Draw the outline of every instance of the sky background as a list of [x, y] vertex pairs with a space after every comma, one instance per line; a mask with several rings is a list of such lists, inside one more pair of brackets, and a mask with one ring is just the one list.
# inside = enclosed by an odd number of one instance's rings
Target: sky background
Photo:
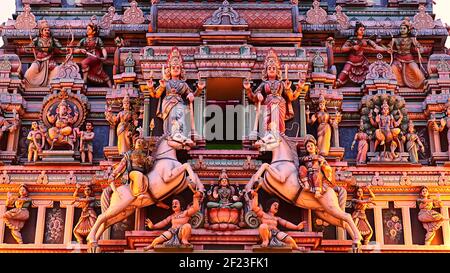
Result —
[[[441, 19], [444, 24], [446, 23], [450, 25], [450, 0], [434, 0], [435, 4], [436, 3], [433, 10], [436, 15], [436, 19]], [[15, 0], [0, 0], [1, 2], [0, 19], [0, 24], [7, 21], [8, 18], [12, 18], [12, 13], [14, 12], [15, 8]], [[450, 39], [447, 39], [447, 47], [450, 47]], [[2, 41], [0, 39], [0, 45], [2, 45]]]

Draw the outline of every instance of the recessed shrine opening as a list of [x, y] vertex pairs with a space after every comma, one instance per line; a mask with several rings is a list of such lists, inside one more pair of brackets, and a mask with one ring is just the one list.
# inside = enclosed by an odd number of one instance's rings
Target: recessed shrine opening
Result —
[[243, 78], [209, 78], [207, 81], [208, 90], [206, 96], [205, 123], [205, 135], [207, 142], [207, 149], [241, 149], [241, 145], [244, 128], [244, 115], [242, 99], [243, 82]]

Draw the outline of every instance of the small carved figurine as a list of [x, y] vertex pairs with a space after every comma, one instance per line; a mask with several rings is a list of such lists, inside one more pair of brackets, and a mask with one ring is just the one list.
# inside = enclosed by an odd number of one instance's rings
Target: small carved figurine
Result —
[[358, 142], [358, 152], [356, 157], [356, 161], [358, 164], [362, 164], [366, 163], [367, 153], [369, 149], [369, 145], [368, 140], [369, 140], [369, 136], [365, 133], [362, 120], [361, 119], [359, 131], [355, 135], [354, 139], [351, 146], [352, 151], [357, 140]]
[[423, 153], [425, 150], [424, 146], [419, 137], [415, 132], [414, 125], [414, 123], [410, 120], [408, 127], [408, 133], [406, 136], [407, 141], [406, 143], [406, 147], [409, 154], [410, 162], [413, 163], [418, 163], [419, 161], [419, 157], [418, 150], [420, 149]]
[[423, 227], [427, 232], [425, 236], [425, 245], [430, 245], [432, 241], [436, 234], [436, 232], [442, 225], [444, 221], [449, 219], [444, 219], [442, 215], [438, 212], [432, 209], [435, 208], [440, 208], [442, 205], [442, 201], [439, 200], [439, 195], [437, 200], [433, 199], [429, 197], [429, 191], [427, 187], [423, 186], [420, 191], [420, 197], [417, 201], [420, 209], [418, 216], [419, 221], [422, 222]]
[[20, 231], [23, 227], [26, 222], [29, 218], [29, 208], [31, 207], [32, 201], [28, 194], [28, 189], [26, 185], [22, 184], [19, 188], [19, 197], [14, 196], [9, 192], [7, 193], [6, 204], [9, 207], [14, 207], [14, 208], [4, 213], [2, 217], [7, 227], [11, 228], [11, 233], [14, 238], [18, 244], [23, 244], [22, 236]]
[[78, 243], [82, 244], [84, 238], [86, 238], [94, 224], [97, 218], [97, 215], [94, 209], [95, 205], [95, 197], [93, 194], [91, 185], [86, 185], [84, 189], [84, 198], [78, 198], [78, 194], [81, 187], [81, 185], [77, 183], [76, 188], [72, 196], [76, 199], [71, 203], [73, 204], [78, 203], [81, 208], [82, 208], [82, 212], [80, 217], [73, 231], [75, 237]]
[[371, 238], [373, 234], [373, 230], [368, 220], [365, 212], [367, 208], [369, 208], [370, 204], [376, 204], [372, 200], [376, 197], [370, 188], [370, 186], [366, 187], [370, 195], [370, 198], [364, 199], [364, 193], [363, 188], [357, 187], [355, 190], [354, 198], [351, 200], [353, 205], [354, 210], [352, 214], [352, 217], [355, 223], [363, 238], [363, 244], [366, 245], [369, 243]]

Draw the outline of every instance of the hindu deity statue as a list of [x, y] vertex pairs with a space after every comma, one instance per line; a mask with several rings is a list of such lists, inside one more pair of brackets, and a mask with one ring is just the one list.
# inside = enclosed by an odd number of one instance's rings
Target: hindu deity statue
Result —
[[[403, 115], [401, 111], [398, 111], [400, 117], [396, 120], [390, 112], [390, 107], [385, 99], [381, 107], [381, 114], [378, 113], [378, 107], [373, 110], [371, 109], [369, 113], [369, 119], [372, 126], [379, 129], [375, 129], [375, 135], [376, 139], [374, 147], [375, 152], [379, 144], [380, 145], [384, 146], [384, 153], [387, 145], [390, 145], [390, 151], [388, 154], [390, 159], [394, 159], [398, 157], [398, 155], [395, 151], [401, 144], [399, 137], [401, 130], [399, 127], [403, 119]], [[375, 120], [372, 116], [375, 111]]]
[[57, 106], [54, 115], [49, 110], [46, 115], [46, 116], [49, 123], [55, 125], [48, 130], [48, 137], [47, 142], [51, 145], [50, 150], [52, 150], [55, 144], [61, 145], [68, 144], [70, 145], [72, 150], [74, 150], [74, 146], [73, 125], [78, 118], [79, 114], [76, 108], [73, 112], [67, 101], [63, 99]]
[[54, 53], [64, 52], [66, 51], [58, 40], [52, 36], [50, 28], [46, 20], [39, 21], [39, 36], [33, 39], [30, 46], [34, 54], [34, 61], [25, 73], [24, 78], [24, 83], [26, 88], [48, 86], [49, 82], [58, 75], [58, 70], [57, 65], [53, 57]]
[[327, 102], [324, 96], [322, 94], [319, 99], [318, 111], [311, 116], [310, 115], [309, 105], [305, 111], [306, 115], [306, 120], [308, 124], [314, 124], [317, 120], [318, 125], [317, 132], [317, 143], [320, 155], [327, 156], [330, 150], [331, 142], [332, 127], [331, 126], [332, 122], [340, 122], [341, 118], [341, 115], [338, 111], [334, 120], [331, 119], [326, 106]]
[[32, 162], [30, 161], [36, 162], [38, 159], [38, 154], [43, 151], [41, 150], [44, 148], [45, 142], [45, 134], [40, 129], [37, 122], [32, 122], [31, 129], [29, 133], [28, 132], [27, 140], [29, 140], [28, 149], [28, 162]]
[[78, 203], [82, 210], [80, 217], [73, 231], [75, 237], [78, 243], [82, 244], [85, 237], [86, 238], [94, 224], [97, 218], [97, 215], [94, 209], [95, 207], [95, 196], [93, 195], [92, 186], [87, 184], [84, 189], [84, 197], [79, 198], [78, 195], [81, 185], [77, 183], [76, 188], [72, 196], [76, 199], [71, 203], [73, 204]]
[[86, 162], [86, 157], [88, 158], [88, 162], [91, 163], [93, 162], [93, 141], [95, 137], [95, 134], [93, 130], [94, 128], [91, 122], [87, 122], [86, 125], [86, 131], [79, 131], [77, 127], [76, 129], [75, 127], [77, 136], [80, 138], [80, 148], [79, 148], [81, 156], [81, 162], [84, 163]]
[[425, 236], [425, 245], [430, 245], [432, 241], [436, 234], [436, 232], [442, 225], [444, 221], [448, 221], [449, 220], [444, 218], [441, 214], [432, 208], [440, 208], [442, 205], [442, 201], [439, 200], [439, 195], [437, 200], [429, 197], [429, 191], [427, 187], [423, 186], [420, 191], [420, 197], [417, 201], [420, 209], [418, 216], [418, 220], [423, 223], [422, 224], [424, 228], [427, 232]]
[[138, 120], [136, 112], [132, 110], [128, 93], [122, 101], [123, 110], [116, 115], [112, 113], [111, 107], [108, 107], [105, 113], [105, 118], [110, 124], [114, 126], [118, 123], [116, 131], [117, 137], [117, 143], [119, 154], [123, 154], [129, 151], [131, 147], [133, 134], [138, 124]]
[[29, 210], [32, 204], [32, 199], [28, 196], [29, 192], [27, 186], [23, 183], [19, 188], [19, 195], [17, 196], [12, 195], [10, 192], [7, 193], [6, 204], [9, 207], [14, 207], [14, 208], [4, 213], [2, 217], [7, 227], [11, 228], [11, 233], [14, 238], [18, 244], [23, 244], [22, 236], [20, 231], [24, 226], [30, 215]]
[[239, 201], [240, 199], [239, 194], [236, 189], [236, 188], [230, 185], [228, 177], [226, 170], [222, 170], [222, 172], [220, 176], [218, 185], [213, 187], [212, 192], [208, 192], [207, 196], [210, 201], [206, 204], [208, 208], [218, 208], [222, 207], [229, 208], [235, 208], [239, 209], [243, 207], [243, 203]]
[[369, 137], [366, 132], [365, 134], [363, 122], [361, 119], [359, 131], [356, 133], [353, 141], [351, 146], [351, 150], [353, 150], [357, 140], [358, 142], [358, 148], [357, 152], [356, 161], [358, 164], [362, 164], [366, 163], [367, 153], [369, 149], [369, 145], [368, 140], [369, 142]]
[[[148, 81], [149, 92], [151, 97], [160, 99], [159, 100], [157, 112], [157, 116], [163, 120], [163, 130], [164, 134], [171, 133], [172, 120], [176, 120], [180, 123], [180, 127], [183, 133], [188, 133], [184, 131], [186, 127], [185, 123], [186, 119], [185, 114], [187, 112], [185, 108], [184, 99], [188, 99], [190, 107], [191, 126], [194, 130], [193, 109], [192, 105], [195, 96], [197, 96], [201, 94], [206, 85], [205, 81], [199, 79], [195, 93], [185, 81], [185, 76], [182, 58], [178, 49], [174, 47], [169, 55], [167, 63], [167, 69], [162, 68], [163, 79], [159, 80], [159, 85], [155, 90], [153, 87], [153, 80]], [[166, 95], [162, 98], [163, 92]]]
[[261, 247], [281, 247], [287, 245], [296, 250], [304, 251], [306, 249], [303, 247], [299, 247], [295, 241], [291, 236], [284, 232], [278, 229], [278, 225], [282, 226], [285, 228], [293, 230], [301, 230], [306, 226], [306, 221], [303, 221], [296, 225], [275, 215], [278, 213], [280, 201], [274, 198], [267, 200], [266, 211], [260, 208], [258, 202], [258, 195], [257, 191], [252, 190], [251, 193], [252, 198], [251, 203], [251, 207], [258, 217], [261, 223], [259, 227], [259, 234], [262, 240]]
[[192, 226], [188, 223], [191, 217], [200, 210], [200, 200], [202, 196], [202, 192], [198, 191], [193, 194], [193, 205], [183, 211], [183, 201], [181, 197], [175, 197], [172, 201], [172, 207], [173, 213], [165, 219], [155, 224], [153, 224], [151, 220], [147, 218], [146, 220], [146, 224], [149, 229], [159, 229], [171, 224], [169, 230], [165, 231], [158, 237], [154, 239], [150, 245], [144, 248], [144, 251], [148, 251], [158, 245], [163, 243], [167, 246], [173, 247], [190, 246], [189, 240], [192, 230]]
[[370, 188], [370, 186], [366, 187], [370, 195], [370, 198], [364, 199], [364, 193], [363, 188], [357, 187], [355, 190], [354, 198], [351, 200], [353, 205], [354, 210], [352, 214], [352, 217], [355, 223], [363, 238], [363, 244], [366, 245], [369, 243], [373, 235], [373, 230], [367, 218], [365, 211], [369, 208], [370, 204], [376, 204], [372, 200], [376, 197]]
[[107, 58], [107, 52], [105, 48], [102, 40], [99, 36], [99, 29], [97, 25], [91, 22], [87, 25], [86, 33], [87, 37], [81, 39], [78, 44], [78, 48], [74, 48], [74, 53], [80, 53], [88, 55], [81, 63], [81, 67], [82, 69], [84, 82], [87, 83], [89, 80], [95, 83], [103, 84], [106, 83], [111, 89], [112, 85], [111, 80], [104, 70], [103, 65]]
[[361, 23], [357, 21], [355, 28], [355, 36], [346, 41], [341, 50], [342, 53], [349, 53], [348, 59], [336, 82], [336, 87], [338, 88], [344, 86], [349, 80], [354, 83], [360, 85], [365, 81], [369, 66], [369, 62], [364, 54], [367, 53], [380, 53], [388, 51], [381, 46], [377, 45], [374, 41], [364, 38], [365, 30], [365, 26]]
[[[292, 105], [292, 101], [298, 98], [305, 85], [304, 81], [301, 78], [294, 92], [291, 89], [292, 82], [287, 79], [287, 66], [285, 66], [285, 81], [282, 80], [282, 75], [281, 64], [275, 51], [271, 49], [266, 57], [262, 74], [262, 82], [255, 91], [251, 91], [251, 86], [249, 80], [244, 80], [243, 86], [246, 91], [249, 101], [257, 104], [258, 116], [261, 103], [266, 107], [264, 119], [264, 130], [266, 131], [270, 130], [269, 125], [273, 122], [276, 126], [279, 133], [285, 133], [285, 122], [295, 117]], [[252, 132], [254, 135], [256, 132]]]
[[391, 39], [390, 50], [393, 55], [392, 69], [394, 74], [395, 75], [399, 86], [403, 87], [404, 86], [416, 89], [423, 89], [425, 78], [424, 74], [414, 60], [413, 51], [419, 55], [419, 62], [421, 62], [421, 54], [424, 50], [415, 37], [412, 37], [411, 30], [412, 26], [409, 20], [404, 20], [400, 26], [400, 37]]
[[318, 150], [317, 143], [314, 137], [307, 135], [305, 142], [305, 148], [308, 154], [308, 155], [299, 158], [302, 165], [299, 169], [299, 176], [300, 180], [303, 185], [304, 189], [308, 190], [313, 193], [314, 193], [316, 198], [320, 198], [328, 186], [333, 186], [333, 173], [332, 168], [328, 164], [324, 157], [318, 154]]
[[425, 150], [424, 146], [419, 137], [416, 133], [414, 127], [414, 123], [410, 120], [409, 124], [408, 125], [408, 132], [406, 135], [406, 141], [407, 139], [406, 146], [407, 151], [409, 154], [409, 158], [411, 163], [418, 163], [419, 161], [419, 153], [418, 155], [419, 148], [423, 153]]

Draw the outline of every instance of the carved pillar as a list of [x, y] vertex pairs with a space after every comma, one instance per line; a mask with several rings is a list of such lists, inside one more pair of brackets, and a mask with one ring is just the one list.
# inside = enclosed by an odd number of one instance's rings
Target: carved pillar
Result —
[[[436, 153], [440, 153], [441, 151], [441, 145], [440, 140], [439, 131], [434, 130], [432, 126], [431, 124], [432, 138], [430, 138], [434, 144], [435, 151]], [[430, 129], [430, 126], [429, 127]]]
[[433, 122], [431, 121], [429, 121], [427, 126], [428, 132], [430, 143], [431, 154], [432, 154], [436, 151], [434, 139], [434, 135]]
[[344, 228], [339, 227], [338, 226], [336, 230], [337, 236], [337, 240], [346, 240], [346, 232]]
[[307, 133], [306, 120], [305, 108], [306, 109], [305, 97], [303, 94], [299, 96], [299, 102], [300, 126], [300, 137], [302, 137], [306, 136]]
[[411, 246], [413, 245], [412, 234], [411, 219], [410, 212], [410, 208], [414, 208], [416, 205], [416, 201], [395, 201], [394, 203], [394, 207], [397, 208], [401, 208], [402, 212], [403, 231], [404, 235], [404, 241], [406, 246]]
[[150, 98], [147, 92], [145, 93], [144, 94], [144, 109], [143, 128], [143, 133], [145, 137], [149, 136], [150, 115]]
[[14, 132], [9, 132], [8, 136], [7, 147], [6, 151], [12, 152], [16, 152], [18, 149], [18, 145], [21, 125], [20, 121], [19, 124], [17, 126], [16, 130], [12, 131]]
[[[450, 225], [449, 221], [444, 221], [442, 226], [443, 238], [443, 244], [447, 246], [449, 246], [450, 244]], [[446, 201], [448, 202], [444, 202], [444, 206], [441, 207], [441, 213], [444, 219], [449, 219], [449, 210], [450, 202]]]
[[382, 209], [388, 207], [388, 202], [386, 201], [374, 201], [377, 205], [373, 207], [374, 211], [374, 220], [375, 224], [374, 231], [376, 236], [376, 240], [381, 246], [384, 245], [383, 221], [382, 214]]
[[109, 135], [109, 141], [108, 146], [114, 146], [115, 138], [115, 126], [110, 126]]
[[45, 229], [45, 216], [46, 208], [50, 208], [53, 207], [53, 201], [49, 200], [37, 200], [33, 201], [33, 207], [37, 207], [38, 208], [38, 212], [36, 226], [35, 240], [34, 244], [43, 244], [44, 235]]
[[66, 208], [65, 222], [64, 233], [64, 244], [71, 244], [72, 240], [72, 236], [74, 220], [74, 216], [75, 206], [71, 204], [72, 200], [68, 200], [70, 201], [61, 201], [60, 204], [61, 208]]
[[135, 230], [145, 230], [145, 208], [139, 208], [135, 210]]
[[[0, 244], [2, 244], [4, 242], [5, 226], [3, 218], [0, 217]], [[6, 205], [5, 200], [0, 200], [0, 215], [3, 215], [6, 211]]]
[[333, 147], [339, 147], [340, 143], [339, 138], [339, 127], [337, 122], [335, 121], [333, 121], [331, 125], [332, 125], [333, 130], [333, 134], [334, 138]]
[[206, 89], [205, 87], [200, 96], [195, 98], [194, 103], [194, 119], [196, 130], [199, 136], [203, 139], [205, 138], [204, 131], [204, 122], [205, 124], [204, 115], [204, 111], [206, 100]]
[[102, 239], [104, 240], [108, 240], [110, 239], [111, 227], [109, 228], [107, 228], [102, 235]]

